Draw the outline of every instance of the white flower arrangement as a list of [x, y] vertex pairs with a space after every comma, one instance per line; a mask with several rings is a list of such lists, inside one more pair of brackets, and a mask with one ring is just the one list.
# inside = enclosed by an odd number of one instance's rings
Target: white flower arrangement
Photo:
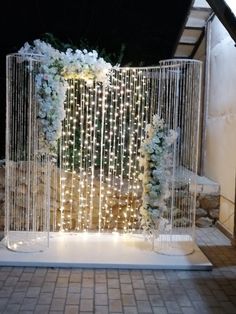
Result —
[[27, 61], [32, 55], [38, 55], [43, 56], [40, 71], [36, 76], [36, 92], [39, 108], [38, 117], [41, 131], [40, 138], [40, 151], [51, 151], [55, 149], [58, 140], [61, 136], [61, 123], [65, 117], [64, 104], [68, 87], [67, 79], [80, 79], [84, 80], [88, 86], [92, 85], [94, 81], [101, 82], [106, 88], [109, 84], [109, 79], [112, 68], [111, 64], [106, 62], [103, 58], [99, 58], [96, 51], [89, 52], [86, 50], [76, 50], [73, 53], [72, 49], [68, 49], [65, 53], [53, 48], [51, 45], [39, 40], [35, 40], [32, 46], [27, 43], [17, 52]]
[[154, 115], [151, 124], [148, 124], [146, 128], [146, 136], [141, 145], [139, 163], [142, 170], [143, 170], [139, 177], [142, 182], [143, 188], [143, 202], [140, 209], [141, 223], [141, 227], [146, 235], [152, 235], [154, 231], [158, 233], [163, 228], [171, 228], [168, 220], [163, 218], [162, 214], [167, 208], [167, 201], [171, 195], [169, 185], [171, 178], [171, 168], [173, 161], [172, 145], [177, 141], [177, 132], [173, 130], [168, 130], [163, 120], [158, 115]]

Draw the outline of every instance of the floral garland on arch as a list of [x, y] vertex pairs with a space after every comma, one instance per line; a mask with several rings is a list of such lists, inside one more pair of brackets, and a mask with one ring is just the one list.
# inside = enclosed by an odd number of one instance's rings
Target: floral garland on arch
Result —
[[139, 165], [143, 171], [139, 176], [143, 186], [143, 202], [140, 211], [141, 226], [144, 232], [147, 236], [151, 236], [155, 232], [159, 232], [164, 229], [166, 230], [172, 228], [168, 220], [162, 217], [163, 212], [167, 210], [167, 201], [171, 195], [169, 185], [171, 178], [171, 168], [173, 164], [173, 155], [171, 147], [176, 141], [178, 136], [177, 132], [171, 129], [169, 131], [163, 120], [158, 115], [154, 115], [151, 124], [148, 124], [146, 128], [146, 136], [141, 146], [140, 151]]
[[94, 80], [103, 83], [104, 87], [109, 86], [109, 79], [112, 68], [112, 65], [103, 59], [98, 57], [98, 53], [95, 51], [89, 52], [86, 50], [75, 50], [69, 49], [65, 52], [61, 52], [51, 46], [51, 45], [39, 40], [35, 40], [32, 46], [25, 42], [24, 46], [17, 52], [22, 56], [24, 60], [29, 60], [32, 56], [39, 55], [44, 57], [41, 60], [42, 64], [40, 68], [40, 72], [36, 76], [36, 93], [39, 106], [38, 118], [41, 130], [40, 137], [39, 150], [43, 152], [53, 152], [55, 149], [57, 144], [57, 140], [61, 137], [62, 123], [65, 117], [64, 104], [68, 87], [67, 79], [80, 79], [85, 81], [88, 86], [92, 86]]

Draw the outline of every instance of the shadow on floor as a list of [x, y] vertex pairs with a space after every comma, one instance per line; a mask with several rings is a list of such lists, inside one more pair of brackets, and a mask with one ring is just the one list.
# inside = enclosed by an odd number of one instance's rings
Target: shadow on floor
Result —
[[208, 258], [214, 266], [220, 267], [223, 266], [236, 266], [236, 247], [228, 246], [227, 245], [223, 246], [219, 246], [215, 245], [216, 246], [200, 246], [200, 248], [203, 252]]

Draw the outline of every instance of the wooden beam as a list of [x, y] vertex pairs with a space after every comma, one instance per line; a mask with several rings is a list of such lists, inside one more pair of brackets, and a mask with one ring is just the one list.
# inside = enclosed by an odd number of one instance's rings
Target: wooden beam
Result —
[[174, 45], [173, 44], [173, 48], [171, 54], [173, 56], [177, 48], [179, 41], [181, 37], [187, 21], [189, 16], [191, 7], [193, 6], [194, 0], [192, 0], [189, 2], [188, 11], [188, 15], [187, 13], [184, 22], [183, 20], [182, 26], [178, 35], [176, 39], [176, 41]]
[[224, 0], [206, 0], [213, 10], [216, 15], [224, 26], [234, 41], [236, 42], [236, 18], [235, 16], [229, 7], [225, 2]]
[[180, 41], [178, 45], [179, 46], [180, 45], [191, 46], [195, 46], [196, 44], [196, 42], [186, 42]]
[[184, 29], [189, 30], [202, 30], [203, 28], [203, 27], [189, 26], [185, 26]]
[[197, 7], [193, 6], [191, 9], [191, 11], [195, 11], [208, 12], [210, 13], [212, 9], [207, 7]]
[[195, 54], [197, 51], [202, 42], [205, 35], [205, 29], [203, 29], [201, 34], [197, 41], [193, 50], [191, 54], [191, 58], [194, 58]]

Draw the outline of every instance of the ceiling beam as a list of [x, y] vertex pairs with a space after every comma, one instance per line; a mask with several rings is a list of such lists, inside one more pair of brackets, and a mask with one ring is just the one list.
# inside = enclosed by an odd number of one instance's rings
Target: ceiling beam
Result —
[[225, 2], [224, 0], [206, 0], [213, 10], [216, 15], [224, 26], [232, 38], [235, 42], [236, 44], [236, 18], [235, 16], [229, 7]]
[[174, 54], [176, 50], [181, 37], [187, 21], [189, 16], [191, 7], [193, 6], [194, 0], [190, 0], [192, 1], [189, 1], [189, 5], [187, 11], [189, 13], [187, 13], [183, 22], [179, 33], [176, 39], [176, 41], [174, 45], [173, 46], [173, 47], [171, 55], [174, 56]]

